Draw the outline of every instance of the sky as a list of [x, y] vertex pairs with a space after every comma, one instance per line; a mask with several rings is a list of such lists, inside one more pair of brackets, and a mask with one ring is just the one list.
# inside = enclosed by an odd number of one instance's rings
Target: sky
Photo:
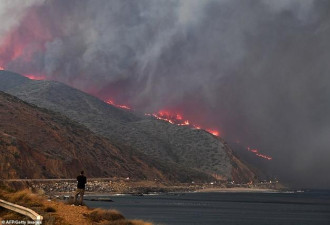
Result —
[[23, 74], [34, 74], [65, 83], [104, 99], [110, 98], [121, 104], [126, 104], [140, 111], [153, 112], [164, 109], [181, 113], [187, 118], [204, 126], [219, 129], [222, 136], [231, 141], [239, 141], [242, 145], [257, 148], [262, 152], [273, 157], [270, 170], [284, 181], [297, 186], [308, 187], [330, 188], [330, 148], [330, 11], [330, 2], [326, 0], [141, 0], [95, 0], [33, 0], [27, 1], [5, 0], [0, 2], [0, 67]]

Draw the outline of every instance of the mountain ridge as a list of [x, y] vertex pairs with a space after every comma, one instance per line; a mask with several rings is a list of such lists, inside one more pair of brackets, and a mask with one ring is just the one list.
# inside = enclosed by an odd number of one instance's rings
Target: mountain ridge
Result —
[[[2, 90], [28, 102], [58, 112], [83, 125], [97, 134], [106, 137], [110, 140], [117, 142], [122, 143], [149, 156], [160, 159], [166, 162], [176, 163], [188, 168], [192, 168], [219, 178], [225, 180], [230, 180], [234, 179], [238, 182], [248, 182], [256, 179], [252, 170], [247, 166], [241, 168], [242, 171], [246, 171], [245, 175], [237, 176], [233, 176], [237, 163], [233, 163], [231, 155], [222, 140], [205, 131], [193, 129], [186, 127], [173, 125], [155, 118], [138, 115], [115, 107], [85, 93], [58, 82], [50, 81], [30, 81], [8, 86], [1, 85]], [[13, 74], [6, 74], [6, 71], [0, 71], [0, 81], [5, 80], [9, 80]], [[14, 79], [18, 79], [19, 74], [16, 74]]]
[[12, 178], [67, 178], [74, 177], [81, 169], [85, 169], [89, 177], [117, 177], [124, 178], [129, 177], [142, 180], [146, 179], [153, 180], [155, 179], [167, 181], [180, 181], [185, 182], [191, 180], [209, 180], [208, 176], [199, 172], [181, 168], [156, 162], [142, 154], [124, 146], [117, 146], [111, 143], [105, 138], [96, 135], [83, 126], [57, 113], [34, 106], [6, 93], [0, 92], [0, 113], [1, 117], [0, 126], [0, 156], [1, 178], [9, 179]]

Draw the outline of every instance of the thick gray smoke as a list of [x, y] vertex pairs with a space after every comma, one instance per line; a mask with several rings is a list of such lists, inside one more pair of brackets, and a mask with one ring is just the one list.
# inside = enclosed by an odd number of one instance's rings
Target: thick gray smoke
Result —
[[0, 30], [0, 40], [6, 40], [6, 35], [10, 35], [11, 42], [2, 41], [6, 48], [24, 47], [20, 56], [1, 51], [0, 60], [7, 69], [26, 74], [33, 73], [44, 74], [50, 79], [58, 80], [103, 98], [110, 97], [144, 111], [152, 112], [164, 108], [169, 108], [181, 111], [188, 117], [208, 126], [220, 127], [226, 138], [257, 147], [263, 152], [274, 157], [272, 170], [286, 181], [299, 186], [330, 187], [330, 105], [330, 0], [197, 0], [109, 0], [100, 1], [78, 0], [74, 1], [54, 0], [28, 8], [20, 23], [9, 20], [6, 30]]
[[2, 0], [0, 3], [0, 19], [1, 23], [0, 30], [0, 40], [1, 42], [3, 36], [5, 36], [7, 32], [10, 32], [11, 28], [12, 28], [18, 25], [21, 19], [24, 15], [24, 12], [30, 7], [43, 3], [44, 0], [31, 0], [27, 1], [13, 0]]

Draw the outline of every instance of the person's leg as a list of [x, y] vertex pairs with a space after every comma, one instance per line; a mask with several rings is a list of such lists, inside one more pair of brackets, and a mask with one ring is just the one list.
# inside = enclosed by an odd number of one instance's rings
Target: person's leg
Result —
[[74, 194], [74, 202], [73, 203], [75, 204], [77, 200], [77, 197], [80, 192], [79, 189], [77, 189]]
[[83, 203], [84, 193], [84, 189], [81, 189], [80, 194], [80, 205], [84, 204]]

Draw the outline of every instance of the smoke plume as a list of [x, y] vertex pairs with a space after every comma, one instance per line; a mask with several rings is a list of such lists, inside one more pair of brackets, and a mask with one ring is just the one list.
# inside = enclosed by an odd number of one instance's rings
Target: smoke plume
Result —
[[39, 74], [53, 80], [58, 80], [104, 99], [111, 98], [145, 112], [152, 112], [165, 109], [181, 112], [188, 118], [206, 126], [219, 128], [225, 138], [256, 147], [273, 157], [272, 171], [286, 181], [299, 186], [330, 187], [329, 171], [330, 145], [330, 63], [330, 2], [325, 0], [188, 0], [138, 0], [95, 0], [50, 0], [46, 1], [5, 1], [0, 4], [0, 17], [2, 24], [0, 31], [0, 65], [10, 70], [24, 74]]

